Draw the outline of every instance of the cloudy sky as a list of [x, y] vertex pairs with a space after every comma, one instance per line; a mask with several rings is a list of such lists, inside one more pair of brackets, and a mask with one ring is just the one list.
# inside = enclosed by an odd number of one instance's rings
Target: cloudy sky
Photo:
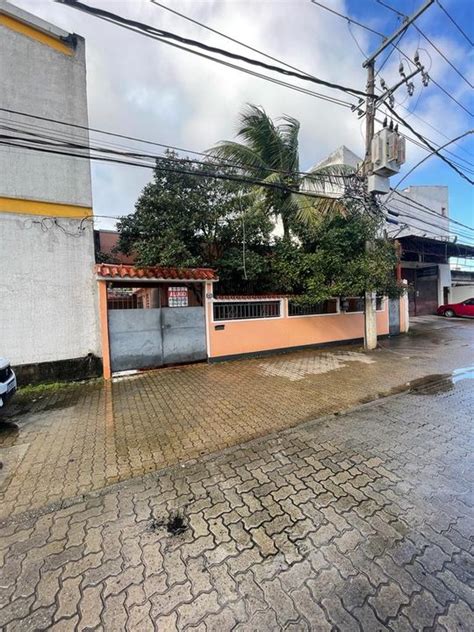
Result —
[[[86, 38], [87, 56], [89, 116], [91, 126], [199, 151], [205, 150], [220, 140], [233, 138], [239, 111], [246, 102], [262, 105], [274, 118], [286, 113], [301, 121], [301, 166], [307, 169], [343, 143], [358, 154], [363, 155], [363, 124], [350, 110], [224, 67], [122, 29], [49, 0], [15, 0], [15, 4], [71, 32], [79, 33]], [[305, 0], [162, 0], [163, 4], [319, 77], [363, 90], [365, 86], [365, 72], [362, 67], [363, 52], [375, 50], [380, 38], [342, 19]], [[418, 75], [414, 97], [408, 98], [404, 86], [397, 92], [398, 111], [420, 132], [441, 144], [472, 127], [472, 118], [432, 84], [424, 90]], [[115, 216], [131, 212], [140, 191], [151, 176], [150, 172], [139, 168], [97, 164], [93, 168], [94, 209], [97, 214]], [[84, 0], [89, 4], [171, 31], [254, 57], [251, 53], [145, 0]], [[435, 3], [416, 23], [473, 84], [474, 80], [473, 50]], [[449, 184], [451, 216], [468, 224], [474, 224], [472, 187], [435, 157], [411, 175], [405, 184]], [[400, 46], [411, 59], [419, 46], [421, 59], [435, 79], [469, 109], [474, 110], [472, 90], [413, 28], [400, 41]], [[324, 4], [383, 33], [391, 33], [399, 24], [397, 16], [373, 0], [320, 0]], [[474, 4], [469, 0], [443, 0], [443, 4], [473, 39]], [[450, 148], [460, 165], [474, 170], [474, 141], [473, 136]], [[390, 86], [398, 80], [399, 54], [394, 52], [380, 74]], [[390, 4], [406, 14], [421, 5], [421, 0], [390, 0]], [[403, 173], [426, 154], [420, 149], [408, 143], [408, 161]], [[345, 94], [289, 79], [292, 83], [347, 100]]]

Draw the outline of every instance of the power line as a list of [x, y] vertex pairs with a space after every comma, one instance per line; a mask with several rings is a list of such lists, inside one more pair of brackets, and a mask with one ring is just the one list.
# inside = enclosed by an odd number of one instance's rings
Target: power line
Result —
[[348, 21], [350, 23], [352, 23], [386, 40], [386, 36], [385, 34], [375, 30], [368, 26], [335, 10], [314, 0], [310, 0], [312, 4], [313, 4]]
[[449, 59], [432, 41], [417, 25], [414, 25], [415, 28], [419, 33], [433, 48], [450, 66], [472, 89], [474, 86], [464, 75]]
[[470, 116], [474, 116], [472, 112], [465, 107], [460, 101], [449, 92], [430, 75], [430, 80], [447, 96], [454, 102], [459, 106]]
[[409, 170], [397, 184], [393, 191], [396, 191], [402, 182], [416, 169], [420, 166], [433, 155], [438, 151], [445, 148], [445, 147], [454, 142], [458, 141], [463, 138], [474, 133], [474, 130], [468, 130], [450, 141], [449, 141], [442, 146], [435, 152], [433, 151], [418, 162]]
[[[396, 200], [400, 203], [405, 204], [410, 207], [415, 209], [420, 212], [435, 216], [440, 219], [440, 214], [432, 208], [425, 205], [418, 201], [413, 199], [397, 190], [396, 192], [396, 196], [408, 201], [412, 204], [407, 204], [407, 202], [400, 200]], [[446, 218], [451, 223], [458, 225], [467, 229], [474, 232], [474, 227], [460, 222], [451, 218]], [[384, 200], [384, 205], [386, 203]], [[394, 189], [391, 190], [394, 191]]]
[[443, 6], [439, 0], [437, 0], [437, 3], [440, 8], [446, 15], [449, 19], [465, 38], [469, 43], [472, 46], [470, 47], [474, 46], [474, 43], [460, 26], [449, 13]]
[[[413, 26], [417, 31], [438, 53], [451, 67], [472, 89], [474, 86], [461, 72], [431, 40], [415, 23]], [[394, 13], [406, 19], [407, 16], [390, 5], [382, 0], [376, 0], [377, 3], [383, 6]]]
[[184, 19], [205, 29], [245, 48], [283, 65], [293, 70], [300, 72], [309, 76], [313, 76], [311, 74], [303, 70], [269, 54], [232, 37], [197, 20], [161, 3], [154, 0], [148, 0], [153, 4]]
[[[260, 168], [249, 165], [239, 165], [226, 161], [217, 163], [211, 159], [208, 154], [181, 149], [179, 150], [188, 153], [196, 153], [206, 157], [206, 161], [201, 161], [187, 157], [185, 159], [181, 158], [177, 158], [155, 154], [148, 154], [138, 153], [135, 151], [119, 152], [114, 149], [114, 145], [120, 147], [127, 149], [134, 149], [129, 147], [109, 143], [112, 147], [112, 149], [102, 147], [98, 148], [90, 144], [86, 145], [74, 143], [71, 143], [67, 136], [63, 133], [60, 138], [51, 135], [52, 131], [45, 128], [39, 128], [46, 131], [50, 134], [43, 134], [29, 130], [7, 125], [0, 125], [1, 128], [23, 134], [26, 134], [51, 141], [61, 141], [68, 146], [83, 149], [114, 153], [131, 157], [149, 158], [155, 160], [159, 158], [166, 158], [168, 161], [180, 163], [184, 161], [189, 163], [207, 166], [211, 166], [222, 168], [248, 169], [260, 172]], [[321, 179], [330, 181], [334, 179], [340, 179], [345, 180], [353, 179], [354, 174], [322, 174], [317, 174]], [[264, 170], [283, 175], [287, 175], [287, 172], [269, 167]], [[314, 173], [299, 171], [294, 173], [303, 177], [312, 177]], [[20, 140], [30, 140], [22, 137]], [[150, 142], [141, 140], [139, 142]], [[159, 146], [170, 147], [159, 144]]]
[[[165, 42], [169, 40], [222, 56], [285, 75], [314, 83], [347, 93], [365, 97], [366, 93], [357, 89], [351, 88], [289, 69], [284, 68], [231, 52], [225, 49], [208, 45], [193, 39], [184, 37], [171, 32], [156, 28], [144, 23], [126, 18], [114, 13], [84, 4], [78, 0], [54, 0], [57, 2], [79, 10], [122, 27], [129, 27], [136, 32], [142, 33], [154, 39], [158, 39]], [[191, 49], [186, 49], [189, 53]]]
[[425, 218], [421, 218], [407, 212], [399, 207], [393, 206], [390, 208], [397, 212], [399, 216], [408, 218], [422, 224], [422, 227], [411, 224], [411, 228], [415, 228], [418, 230], [425, 230], [424, 226], [430, 226], [436, 228], [441, 232], [437, 233], [441, 236], [445, 235], [446, 233], [465, 239], [472, 240], [474, 239], [472, 236], [468, 236], [458, 231], [452, 230], [448, 227], [444, 228], [439, 225], [432, 222], [427, 221]]
[[[346, 21], [354, 23], [370, 32], [375, 32], [371, 28], [364, 24], [353, 20], [348, 16], [340, 13], [314, 0], [309, 0], [314, 4], [346, 20]], [[442, 90], [446, 95], [471, 116], [474, 115], [468, 110], [452, 95], [445, 89], [430, 75], [430, 78], [436, 86]], [[374, 0], [383, 6], [406, 19], [407, 16], [392, 7], [381, 0]], [[407, 61], [411, 64], [413, 63], [407, 54], [401, 49], [399, 48], [398, 44], [392, 44]], [[378, 32], [374, 33], [386, 39], [385, 35]], [[407, 28], [401, 35], [405, 33], [408, 28], [408, 25]], [[422, 35], [426, 38], [426, 36]]]
[[[73, 143], [65, 143], [61, 145], [43, 140], [28, 139], [4, 135], [0, 135], [0, 145], [16, 148], [21, 150], [34, 151], [76, 158], [142, 167], [159, 171], [185, 174], [200, 177], [206, 177], [237, 182], [250, 185], [254, 185], [272, 190], [277, 190], [316, 199], [327, 199], [334, 200], [338, 198], [298, 190], [278, 183], [267, 182], [249, 177], [205, 171], [191, 171], [183, 169], [174, 169], [157, 165], [153, 156], [128, 153]], [[90, 150], [113, 155], [111, 156], [102, 156], [90, 155]], [[78, 153], [78, 150], [83, 150], [88, 153]], [[151, 158], [154, 162], [145, 162]], [[187, 160], [181, 162], [193, 162]]]
[[[408, 201], [418, 209], [422, 209], [427, 212], [434, 214], [439, 218], [439, 213], [430, 207], [418, 201], [413, 199], [399, 191], [397, 191], [396, 194], [399, 197], [403, 198]], [[453, 219], [449, 219], [450, 222], [457, 224], [470, 230], [474, 230], [474, 227], [462, 223], [458, 221]]]
[[470, 184], [474, 184], [474, 180], [465, 175], [461, 170], [448, 159], [443, 155], [429, 142], [398, 114], [389, 104], [385, 103], [385, 106], [396, 119], [407, 128], [423, 143], [434, 153], [442, 160], [447, 164], [464, 179], [468, 181]]

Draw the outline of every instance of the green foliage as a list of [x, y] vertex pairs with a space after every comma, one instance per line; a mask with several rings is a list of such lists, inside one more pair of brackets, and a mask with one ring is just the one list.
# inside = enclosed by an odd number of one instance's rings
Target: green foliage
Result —
[[[118, 225], [119, 235], [119, 249], [126, 254], [134, 254], [138, 265], [165, 265], [182, 267], [209, 266], [218, 268], [220, 277], [220, 291], [256, 291], [267, 269], [266, 263], [273, 224], [262, 210], [253, 206], [248, 191], [239, 182], [195, 175], [204, 171], [210, 174], [223, 175], [222, 169], [218, 170], [211, 164], [197, 165], [185, 159], [181, 161], [174, 152], [168, 151], [164, 157], [157, 160], [153, 181], [146, 185], [136, 204], [135, 212], [122, 220]], [[244, 233], [245, 237], [245, 273], [244, 268]], [[230, 169], [227, 174], [234, 175]]]
[[[240, 115], [240, 125], [237, 135], [243, 142], [223, 141], [210, 150], [211, 154], [219, 159], [224, 159], [237, 166], [247, 177], [274, 187], [267, 187], [256, 184], [253, 188], [255, 201], [262, 206], [269, 215], [281, 220], [285, 240], [290, 240], [291, 228], [296, 219], [308, 224], [321, 212], [325, 212], [338, 202], [332, 198], [314, 196], [323, 195], [327, 184], [334, 184], [338, 182], [336, 176], [347, 172], [347, 168], [340, 165], [335, 165], [303, 175], [299, 166], [299, 147], [298, 138], [300, 127], [300, 122], [290, 116], [282, 116], [276, 125], [262, 108], [249, 103]], [[304, 188], [312, 190], [313, 197], [294, 194]]]
[[[234, 294], [280, 292], [298, 294], [300, 302], [311, 303], [338, 296], [360, 296], [367, 290], [395, 296], [400, 293], [393, 274], [397, 261], [394, 246], [380, 235], [380, 226], [361, 205], [339, 198], [315, 205], [307, 196], [294, 194], [290, 189], [299, 189], [302, 184], [298, 158], [298, 122], [286, 116], [278, 126], [259, 108], [250, 105], [242, 115], [239, 135], [244, 143], [223, 142], [213, 150], [214, 154], [238, 166], [233, 169], [218, 169], [211, 163], [198, 165], [169, 151], [157, 160], [153, 181], [146, 185], [137, 203], [135, 212], [119, 223], [119, 249], [127, 254], [135, 254], [137, 265], [206, 266], [217, 268], [220, 279], [216, 292]], [[282, 190], [272, 191], [256, 185], [247, 186], [225, 177], [234, 177], [243, 173], [255, 180], [280, 183]], [[276, 216], [282, 220], [284, 231], [283, 239], [272, 237], [273, 225], [271, 218]], [[321, 193], [327, 180], [319, 181], [317, 172], [310, 182]], [[345, 171], [337, 166], [320, 170], [326, 177]], [[365, 245], [368, 240], [374, 245], [368, 253]], [[209, 176], [196, 175], [205, 171]]]
[[[301, 227], [299, 237], [300, 243], [277, 244], [273, 263], [274, 273], [284, 284], [282, 290], [300, 295], [301, 302], [312, 303], [338, 296], [360, 296], [366, 291], [374, 291], [396, 297], [400, 292], [395, 280], [394, 271], [397, 261], [394, 245], [384, 238], [378, 238], [379, 224], [362, 213], [353, 210], [345, 216], [338, 215], [326, 216], [313, 228]], [[365, 245], [368, 239], [374, 244], [368, 253]]]

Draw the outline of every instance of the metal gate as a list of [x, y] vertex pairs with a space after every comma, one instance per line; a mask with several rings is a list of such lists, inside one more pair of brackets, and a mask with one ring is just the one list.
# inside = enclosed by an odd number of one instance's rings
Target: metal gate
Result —
[[204, 307], [132, 309], [115, 309], [108, 311], [111, 366], [113, 372], [135, 369], [153, 368], [165, 365], [203, 360], [207, 358]]
[[396, 335], [400, 334], [400, 303], [399, 299], [389, 299], [389, 335]]

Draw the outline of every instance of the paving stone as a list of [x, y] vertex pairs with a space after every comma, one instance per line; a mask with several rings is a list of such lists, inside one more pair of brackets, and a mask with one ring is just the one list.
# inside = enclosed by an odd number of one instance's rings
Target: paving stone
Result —
[[[337, 416], [301, 425], [203, 459], [172, 467], [100, 490], [101, 469], [116, 467], [126, 479], [148, 462], [147, 452], [159, 451], [154, 467], [175, 463], [193, 449], [218, 449], [221, 436], [229, 447], [252, 434], [283, 429], [313, 415], [322, 392], [347, 404], [362, 377], [371, 387], [387, 381], [387, 367], [399, 377], [403, 372], [381, 353], [374, 354], [375, 363], [341, 371], [339, 387], [333, 376], [310, 375], [297, 381], [264, 376], [265, 367], [290, 360], [293, 373], [316, 361], [314, 352], [269, 359], [215, 367], [197, 367], [148, 374], [113, 384], [117, 418], [110, 435], [103, 434], [104, 395], [101, 385], [79, 387], [82, 398], [68, 408], [68, 424], [61, 410], [33, 411], [26, 421], [23, 438], [33, 442], [17, 481], [11, 481], [1, 492], [2, 507], [13, 507], [7, 495], [14, 492], [17, 506], [33, 508], [37, 498], [62, 500], [55, 471], [44, 467], [39, 442], [53, 454], [59, 470], [67, 466], [66, 456], [73, 454], [67, 477], [70, 490], [92, 492], [66, 506], [48, 506], [18, 518], [16, 510], [0, 524], [1, 599], [0, 624], [1, 629], [99, 629], [132, 632], [154, 630], [290, 630], [453, 630], [470, 629], [473, 608], [471, 540], [472, 531], [471, 416], [473, 393], [469, 380], [456, 382], [449, 390], [401, 395]], [[427, 365], [417, 358], [403, 366], [404, 380], [421, 376]], [[185, 531], [180, 534], [169, 533], [165, 522], [179, 511], [185, 516]], [[439, 360], [436, 344], [429, 348], [440, 370], [451, 358]], [[192, 408], [186, 409], [187, 393], [194, 395]], [[164, 524], [152, 529], [152, 517]], [[261, 393], [266, 378], [268, 393]]]

